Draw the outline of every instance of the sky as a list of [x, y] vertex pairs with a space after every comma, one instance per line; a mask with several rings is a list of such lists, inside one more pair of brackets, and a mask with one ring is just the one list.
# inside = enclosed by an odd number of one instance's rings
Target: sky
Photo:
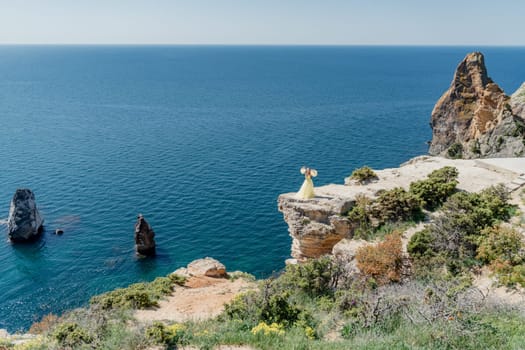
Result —
[[525, 45], [525, 0], [295, 0], [0, 0], [0, 44], [167, 44], [286, 45], [506, 45]]

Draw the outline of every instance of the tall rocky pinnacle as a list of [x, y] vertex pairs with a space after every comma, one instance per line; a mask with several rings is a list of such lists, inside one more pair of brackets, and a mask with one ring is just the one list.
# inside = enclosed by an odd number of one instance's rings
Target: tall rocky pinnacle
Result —
[[154, 238], [155, 234], [151, 227], [144, 218], [142, 214], [139, 214], [135, 226], [135, 235], [136, 251], [139, 255], [150, 256], [155, 255], [156, 251], [156, 244]]
[[433, 109], [431, 117], [431, 124], [433, 135], [429, 150], [430, 155], [440, 155], [453, 158], [514, 157], [525, 156], [525, 104], [523, 92], [511, 98], [505, 94], [501, 88], [488, 77], [483, 54], [479, 52], [468, 53], [457, 68], [450, 87], [440, 98]]
[[36, 205], [34, 193], [29, 189], [17, 189], [12, 199], [7, 224], [8, 236], [11, 241], [16, 242], [30, 241], [38, 237], [43, 232], [43, 219]]

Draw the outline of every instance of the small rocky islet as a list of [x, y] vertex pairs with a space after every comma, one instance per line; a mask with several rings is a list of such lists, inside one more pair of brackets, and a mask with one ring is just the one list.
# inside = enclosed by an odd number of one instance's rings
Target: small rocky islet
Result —
[[[409, 191], [413, 183], [425, 180], [429, 174], [444, 168], [455, 169], [456, 173], [454, 188], [465, 193], [473, 193], [489, 189], [496, 184], [501, 183], [518, 210], [525, 213], [525, 201], [521, 200], [520, 191], [525, 184], [525, 84], [509, 97], [500, 87], [489, 78], [482, 53], [476, 52], [467, 55], [457, 68], [450, 87], [436, 103], [431, 116], [432, 137], [428, 155], [417, 157], [403, 164], [398, 168], [374, 171], [374, 180], [362, 183], [349, 178], [345, 180], [345, 184], [331, 184], [315, 188], [315, 198], [305, 200], [296, 198], [295, 193], [281, 194], [278, 199], [278, 209], [282, 212], [292, 238], [291, 257], [287, 262], [290, 266], [300, 266], [324, 257], [345, 262], [342, 274], [359, 276], [360, 270], [355, 257], [363, 247], [377, 247], [384, 243], [380, 240], [365, 240], [355, 236], [360, 223], [347, 215], [364, 198], [373, 201], [387, 191], [396, 190]], [[30, 190], [20, 189], [15, 192], [8, 221], [8, 235], [12, 241], [30, 240], [42, 233], [43, 220], [36, 206], [34, 195]], [[225, 266], [211, 257], [192, 262], [187, 267], [176, 270], [173, 275], [186, 279], [193, 278], [211, 278], [212, 284], [214, 278], [224, 279], [227, 275]], [[154, 232], [143, 216], [139, 214], [135, 228], [135, 247], [137, 254], [147, 256], [155, 255], [156, 245]], [[511, 294], [489, 285], [492, 301], [508, 304], [524, 303], [523, 291], [518, 287]], [[408, 241], [419, 231], [423, 230], [428, 221], [410, 227], [402, 233], [402, 269], [410, 269], [412, 259], [407, 252]], [[229, 296], [225, 303], [232, 302], [226, 312], [232, 312], [240, 300], [251, 300], [237, 298], [239, 290]], [[281, 324], [267, 322], [268, 334], [285, 334]], [[177, 338], [178, 331], [168, 331], [164, 323], [152, 323], [156, 329]], [[271, 288], [271, 280], [263, 282], [262, 292], [265, 297]], [[316, 339], [315, 330], [305, 326], [308, 339]], [[33, 341], [34, 337], [23, 334], [21, 342]], [[523, 224], [513, 225], [520, 234], [524, 234]], [[183, 286], [191, 295], [191, 288], [203, 288], [191, 284]], [[6, 334], [3, 338], [16, 342], [16, 336]], [[169, 348], [170, 344], [158, 341], [162, 348]], [[134, 329], [142, 329], [140, 325], [135, 324], [128, 326]], [[459, 315], [448, 315], [449, 320], [453, 321]], [[87, 337], [79, 342], [87, 344], [91, 338]], [[258, 324], [250, 331], [256, 336]], [[476, 279], [474, 283], [479, 288], [483, 283]], [[148, 321], [163, 321], [154, 317]], [[282, 299], [274, 302], [285, 303]], [[344, 326], [339, 332], [345, 333]], [[257, 287], [250, 285], [251, 290]]]

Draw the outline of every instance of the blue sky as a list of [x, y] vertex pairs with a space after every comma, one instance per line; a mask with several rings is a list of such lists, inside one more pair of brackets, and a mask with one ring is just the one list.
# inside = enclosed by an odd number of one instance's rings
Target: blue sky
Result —
[[119, 0], [0, 0], [0, 44], [38, 43], [69, 44], [276, 44], [364, 45], [525, 45], [525, 0], [317, 0]]

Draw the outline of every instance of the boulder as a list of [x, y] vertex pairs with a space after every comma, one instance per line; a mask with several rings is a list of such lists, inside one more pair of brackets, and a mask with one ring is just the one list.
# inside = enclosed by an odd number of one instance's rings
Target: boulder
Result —
[[139, 214], [135, 226], [135, 234], [136, 252], [140, 255], [147, 256], [151, 256], [155, 255], [156, 251], [156, 244], [154, 238], [155, 234], [151, 227], [144, 218], [142, 214]]
[[468, 54], [456, 69], [452, 82], [448, 90], [443, 94], [434, 107], [431, 117], [431, 125], [433, 135], [429, 150], [430, 155], [438, 155], [456, 158], [513, 157], [525, 155], [525, 130], [523, 116], [520, 116], [523, 105], [519, 103], [519, 92], [513, 102], [495, 82], [488, 76], [483, 54], [479, 52], [474, 52]]
[[191, 276], [205, 276], [209, 277], [222, 278], [227, 276], [226, 269], [224, 265], [217, 260], [209, 257], [204, 258], [196, 260], [187, 265], [187, 273]]
[[17, 189], [12, 199], [7, 224], [8, 235], [11, 241], [18, 242], [29, 241], [38, 237], [43, 232], [43, 223], [44, 221], [36, 205], [34, 193], [29, 189]]

